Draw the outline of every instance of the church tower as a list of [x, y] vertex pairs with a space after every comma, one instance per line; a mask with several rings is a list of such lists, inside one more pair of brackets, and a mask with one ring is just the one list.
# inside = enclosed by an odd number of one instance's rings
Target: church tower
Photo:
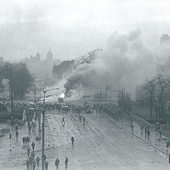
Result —
[[49, 47], [49, 51], [48, 51], [46, 60], [48, 61], [52, 61], [53, 59], [53, 55], [50, 48]]

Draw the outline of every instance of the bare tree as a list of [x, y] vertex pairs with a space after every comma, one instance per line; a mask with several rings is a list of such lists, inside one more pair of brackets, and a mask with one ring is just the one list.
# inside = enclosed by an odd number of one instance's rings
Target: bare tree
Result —
[[89, 53], [83, 56], [81, 56], [75, 60], [75, 66], [81, 65], [82, 64], [86, 64], [84, 63], [89, 64], [98, 57], [97, 56], [97, 55], [99, 51], [100, 53], [101, 49], [95, 49], [95, 50], [88, 52]]
[[159, 119], [160, 121], [160, 116], [164, 115], [163, 114], [163, 111], [164, 107], [163, 107], [164, 105], [163, 104], [164, 98], [166, 94], [165, 93], [166, 89], [168, 86], [170, 82], [170, 79], [169, 78], [165, 78], [163, 75], [159, 74], [160, 75], [157, 75], [154, 79], [156, 83], [156, 94], [158, 101], [158, 107]]
[[149, 81], [148, 79], [144, 85], [143, 84], [143, 88], [149, 95], [149, 99], [150, 103], [149, 101], [150, 108], [150, 113], [152, 118], [153, 108], [153, 104], [155, 91], [156, 87], [156, 83], [155, 79], [153, 79]]
[[137, 85], [136, 90], [136, 98], [137, 104], [143, 104], [145, 102], [146, 98], [146, 94], [144, 90], [143, 85], [139, 85], [141, 86]]

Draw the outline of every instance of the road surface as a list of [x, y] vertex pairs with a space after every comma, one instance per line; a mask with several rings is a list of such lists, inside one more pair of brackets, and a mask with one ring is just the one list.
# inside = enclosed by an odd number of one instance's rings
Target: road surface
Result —
[[[167, 159], [151, 146], [138, 138], [129, 133], [119, 126], [116, 125], [114, 121], [103, 114], [96, 114], [95, 112], [92, 114], [81, 114], [85, 119], [85, 125], [82, 120], [80, 121], [78, 114], [74, 113], [65, 113], [54, 111], [48, 111], [46, 114], [46, 133], [45, 137], [46, 147], [45, 153], [47, 156], [47, 160], [49, 163], [49, 170], [56, 170], [54, 163], [56, 158], [58, 157], [60, 161], [59, 170], [64, 170], [65, 168], [64, 162], [66, 156], [69, 159], [68, 164], [68, 170], [137, 170], [157, 170], [170, 169], [170, 166]], [[2, 170], [22, 170], [26, 169], [25, 162], [27, 158], [26, 151], [22, 146], [22, 142], [18, 141], [18, 146], [13, 146], [13, 151], [11, 152], [1, 146], [1, 154], [0, 152], [1, 162], [0, 160]], [[41, 156], [41, 144], [36, 144], [37, 146], [35, 154]], [[71, 140], [72, 135], [75, 139], [74, 144], [72, 147]], [[62, 120], [63, 116], [65, 121], [65, 126], [62, 125]], [[3, 155], [2, 150], [4, 153]]]

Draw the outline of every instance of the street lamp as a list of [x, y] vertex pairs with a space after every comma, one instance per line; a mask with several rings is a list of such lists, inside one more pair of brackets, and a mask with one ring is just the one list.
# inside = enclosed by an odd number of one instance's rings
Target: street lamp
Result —
[[[96, 98], [98, 94], [98, 87], [96, 85], [92, 85], [96, 88]], [[94, 95], [94, 97], [95, 97], [95, 96]]]
[[43, 88], [42, 90], [44, 94], [43, 104], [42, 117], [43, 115], [42, 120], [42, 170], [44, 170], [44, 140], [45, 132], [44, 128], [45, 114], [45, 96], [46, 92], [54, 90], [58, 90], [60, 88], [55, 88], [47, 90], [48, 89]]

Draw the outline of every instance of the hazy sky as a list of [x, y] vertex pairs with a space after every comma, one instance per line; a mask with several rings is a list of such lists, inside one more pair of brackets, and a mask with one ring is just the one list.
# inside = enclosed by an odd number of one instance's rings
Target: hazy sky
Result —
[[159, 37], [164, 33], [168, 33], [170, 36], [170, 1], [158, 0], [137, 1], [121, 0], [67, 0], [5, 0], [0, 2], [0, 56], [4, 57], [4, 60], [20, 60], [35, 54], [39, 51], [43, 59], [44, 58], [50, 46], [55, 58], [68, 59], [75, 58], [97, 48], [105, 49], [107, 38], [116, 31], [120, 33], [126, 33], [132, 30], [140, 29], [143, 35], [144, 40], [151, 44], [154, 42], [159, 41]]

